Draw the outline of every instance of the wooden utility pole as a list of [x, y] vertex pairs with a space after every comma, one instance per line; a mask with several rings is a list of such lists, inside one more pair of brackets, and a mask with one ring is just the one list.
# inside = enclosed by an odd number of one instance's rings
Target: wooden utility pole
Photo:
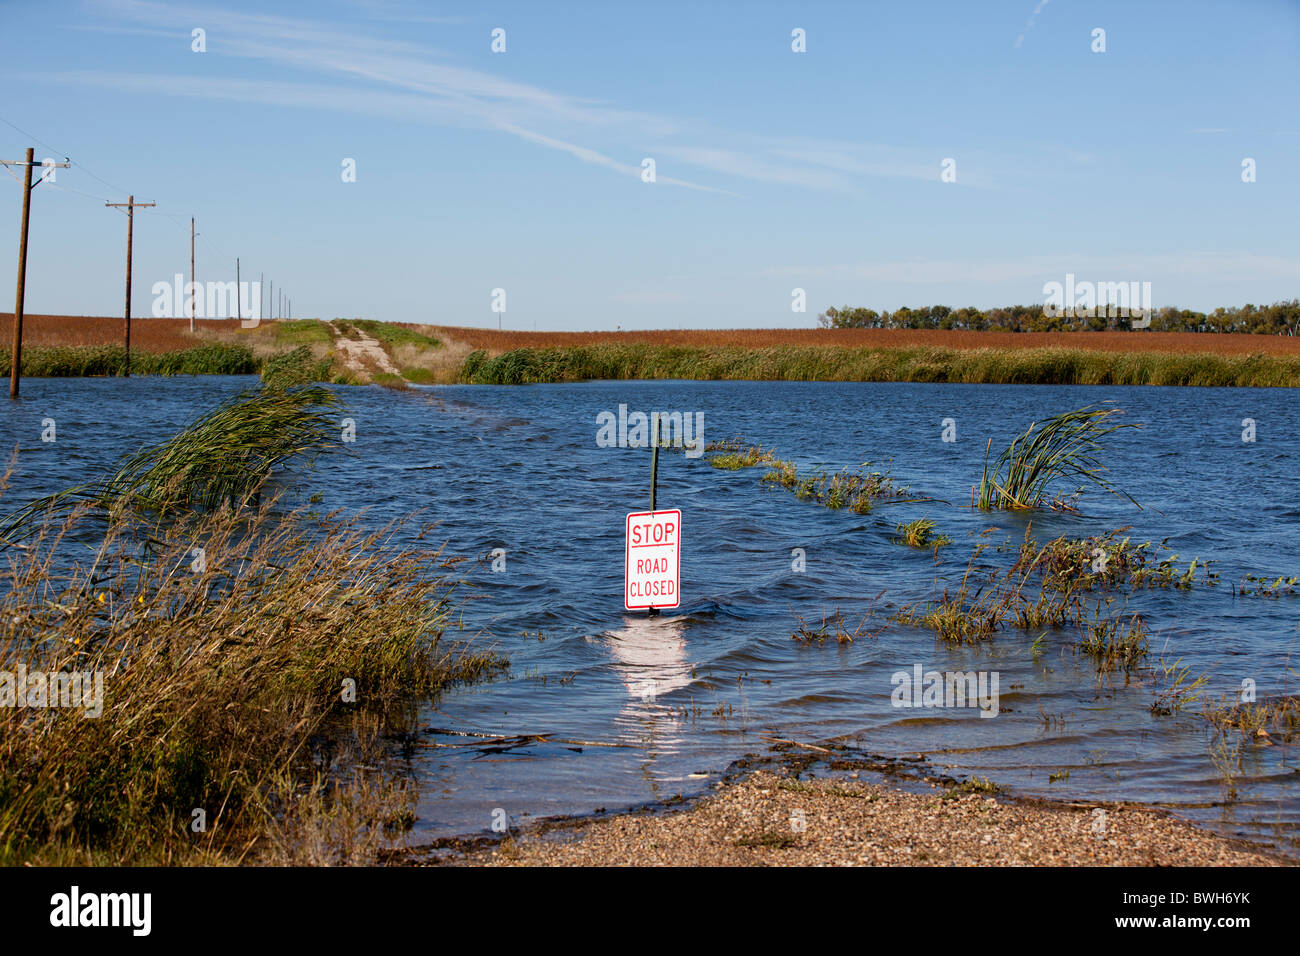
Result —
[[[25, 275], [28, 244], [31, 191], [34, 187], [32, 181], [32, 168], [37, 165], [34, 161], [34, 148], [30, 147], [26, 151], [24, 161], [0, 161], [0, 165], [11, 166], [19, 165], [24, 166], [23, 192], [18, 269], [12, 343], [10, 397], [15, 400], [19, 397], [20, 385], [21, 353], [25, 292]], [[68, 168], [69, 162], [48, 164], [60, 168]]]
[[195, 220], [192, 216], [191, 221], [191, 260], [189, 308], [190, 318], [190, 331], [192, 334], [195, 330], [195, 298], [197, 294], [197, 289], [195, 285]]
[[153, 207], [157, 203], [135, 203], [133, 195], [129, 195], [127, 203], [106, 203], [107, 207], [120, 208], [125, 207], [127, 211], [128, 223], [124, 328], [125, 357], [124, 372], [124, 377], [130, 377], [130, 329], [131, 307], [132, 263], [133, 237], [133, 214], [135, 208]]

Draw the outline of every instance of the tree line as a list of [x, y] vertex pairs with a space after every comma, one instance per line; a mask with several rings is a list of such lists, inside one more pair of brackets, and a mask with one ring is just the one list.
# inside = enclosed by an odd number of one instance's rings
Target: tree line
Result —
[[[1070, 315], [1047, 315], [1043, 303], [983, 309], [968, 307], [956, 309], [943, 305], [915, 308], [901, 307], [893, 311], [877, 311], [860, 307], [829, 308], [818, 316], [819, 326], [827, 328], [931, 329], [1026, 332], [1099, 331], [1110, 329], [1142, 329], [1142, 317], [1116, 315], [1117, 309], [1100, 307]], [[1220, 307], [1209, 313], [1166, 307], [1151, 312], [1149, 331], [1300, 335], [1300, 299], [1290, 299], [1264, 306], [1249, 304], [1239, 307]]]

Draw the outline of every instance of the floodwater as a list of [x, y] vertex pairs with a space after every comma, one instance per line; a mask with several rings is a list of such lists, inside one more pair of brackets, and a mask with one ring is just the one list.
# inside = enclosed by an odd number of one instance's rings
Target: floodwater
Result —
[[[422, 787], [414, 840], [487, 832], [501, 809], [517, 824], [543, 816], [625, 807], [700, 792], [741, 755], [767, 752], [774, 737], [813, 743], [832, 740], [871, 755], [925, 755], [932, 771], [989, 778], [1013, 792], [1076, 800], [1128, 800], [1167, 806], [1208, 826], [1295, 850], [1300, 801], [1294, 745], [1245, 746], [1231, 794], [1211, 752], [1212, 736], [1194, 706], [1172, 716], [1153, 716], [1154, 666], [1162, 659], [1208, 675], [1207, 696], [1234, 700], [1248, 678], [1260, 696], [1293, 693], [1300, 598], [1240, 597], [1233, 588], [1246, 574], [1300, 574], [1300, 415], [1286, 390], [832, 383], [600, 382], [518, 387], [338, 388], [357, 433], [348, 452], [324, 457], [301, 484], [301, 494], [323, 493], [322, 508], [366, 509], [375, 523], [418, 509], [433, 520], [470, 586], [454, 636], [496, 648], [512, 661], [508, 676], [448, 693], [425, 709], [422, 726], [482, 734], [547, 736], [513, 746], [485, 743], [486, 738], [425, 732], [408, 760]], [[994, 455], [1033, 420], [1102, 400], [1116, 402], [1137, 425], [1105, 438], [1110, 478], [1144, 507], [1092, 489], [1080, 501], [1081, 513], [1033, 515], [1034, 539], [1090, 535], [1129, 525], [1134, 541], [1166, 541], [1184, 565], [1193, 557], [1210, 561], [1219, 585], [1116, 593], [1117, 605], [1142, 614], [1151, 633], [1150, 666], [1129, 676], [1103, 676], [1074, 649], [1076, 630], [1000, 631], [990, 644], [949, 648], [926, 630], [891, 622], [890, 613], [959, 582], [976, 541], [1010, 548], [985, 552], [984, 564], [1009, 563], [1031, 518], [970, 508], [989, 438]], [[682, 511], [681, 606], [656, 618], [622, 609], [625, 514], [648, 506], [649, 451], [597, 445], [597, 415], [630, 411], [703, 412], [705, 440], [742, 436], [808, 468], [855, 468], [867, 460], [931, 501], [879, 506], [868, 516], [830, 510], [760, 484], [762, 468], [727, 472], [677, 453], [660, 458], [658, 506]], [[24, 448], [5, 507], [86, 478], [140, 444], [160, 440], [214, 402], [254, 383], [249, 377], [113, 380], [26, 380], [21, 403], [0, 414], [0, 441]], [[976, 671], [999, 675], [996, 717], [975, 708], [894, 707], [895, 673]], [[872, 613], [856, 642], [805, 645], [790, 639], [799, 616], [814, 625], [838, 607], [852, 628]], [[897, 523], [929, 516], [953, 541], [938, 557], [893, 543]], [[56, 420], [57, 442], [40, 442], [45, 418]], [[943, 419], [954, 419], [957, 441], [943, 442]], [[1254, 420], [1256, 441], [1243, 442], [1243, 419]]]

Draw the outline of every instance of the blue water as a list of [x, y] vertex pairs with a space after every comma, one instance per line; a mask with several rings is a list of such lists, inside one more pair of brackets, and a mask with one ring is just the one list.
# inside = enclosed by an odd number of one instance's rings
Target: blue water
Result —
[[[1300, 507], [1296, 501], [1300, 417], [1287, 390], [826, 383], [634, 382], [514, 387], [338, 388], [357, 433], [347, 452], [323, 458], [302, 483], [303, 494], [321, 491], [323, 508], [365, 509], [375, 523], [421, 508], [449, 552], [463, 555], [468, 599], [449, 638], [497, 648], [512, 660], [508, 677], [448, 693], [425, 710], [424, 725], [486, 733], [550, 734], [550, 741], [513, 748], [463, 747], [468, 739], [425, 733], [409, 764], [421, 787], [415, 839], [486, 831], [498, 807], [515, 820], [622, 807], [701, 790], [739, 756], [767, 751], [770, 737], [839, 742], [876, 755], [926, 755], [932, 770], [990, 778], [1013, 792], [1078, 800], [1130, 800], [1164, 805], [1214, 828], [1287, 847], [1300, 820], [1294, 745], [1246, 745], [1233, 794], [1210, 758], [1211, 735], [1193, 707], [1166, 718], [1149, 712], [1157, 684], [1150, 669], [1105, 678], [1073, 648], [1078, 632], [1003, 630], [988, 645], [948, 648], [928, 631], [892, 623], [889, 614], [960, 580], [976, 541], [1010, 550], [985, 552], [984, 563], [1009, 563], [1031, 518], [970, 509], [989, 438], [996, 452], [1033, 420], [1090, 403], [1113, 401], [1140, 427], [1108, 436], [1105, 455], [1112, 481], [1144, 506], [1090, 489], [1078, 513], [1033, 515], [1034, 539], [1095, 534], [1128, 525], [1135, 541], [1167, 541], [1183, 565], [1198, 556], [1221, 576], [1217, 587], [1135, 591], [1128, 600], [1152, 631], [1150, 663], [1176, 660], [1209, 678], [1208, 697], [1234, 698], [1246, 677], [1265, 695], [1297, 692], [1294, 665], [1300, 598], [1237, 597], [1232, 586], [1247, 574], [1300, 574]], [[866, 516], [826, 509], [759, 484], [762, 468], [726, 473], [676, 453], [661, 456], [658, 506], [683, 513], [682, 605], [656, 619], [622, 609], [624, 518], [648, 505], [649, 452], [596, 445], [597, 415], [622, 404], [633, 410], [703, 412], [707, 441], [741, 436], [807, 468], [855, 468], [867, 461], [933, 501], [882, 506]], [[23, 401], [0, 412], [0, 442], [23, 449], [4, 501], [7, 508], [92, 475], [123, 453], [164, 437], [209, 405], [253, 383], [252, 378], [25, 380]], [[913, 669], [998, 671], [1000, 713], [990, 720], [974, 709], [902, 709], [891, 706], [892, 674]], [[870, 611], [869, 638], [807, 647], [790, 639], [798, 616], [815, 623], [838, 607], [853, 626]], [[897, 523], [931, 517], [954, 542], [934, 556], [893, 543]], [[40, 442], [44, 418], [56, 420], [57, 442]], [[941, 441], [944, 418], [956, 420], [957, 442]], [[1241, 441], [1245, 417], [1256, 421], [1256, 442]], [[505, 550], [505, 570], [492, 571], [494, 548]], [[803, 549], [806, 570], [793, 570], [794, 549]]]

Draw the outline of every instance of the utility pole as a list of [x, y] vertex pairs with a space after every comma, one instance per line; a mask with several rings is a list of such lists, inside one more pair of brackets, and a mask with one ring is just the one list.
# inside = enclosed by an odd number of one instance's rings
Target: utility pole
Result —
[[[26, 151], [24, 161], [0, 161], [0, 165], [11, 166], [24, 166], [23, 195], [18, 268], [11, 359], [10, 398], [15, 399], [19, 398], [20, 384], [21, 353], [25, 292], [25, 275], [28, 244], [30, 205], [30, 193], [34, 187], [32, 181], [32, 167], [39, 164], [34, 163], [34, 148], [30, 147]], [[71, 164], [64, 162], [49, 165], [60, 168], [66, 168]]]
[[195, 285], [195, 220], [192, 216], [191, 221], [191, 267], [190, 278], [191, 276], [189, 303], [190, 323], [190, 333], [195, 332], [195, 298], [197, 294], [197, 289]]
[[135, 208], [153, 207], [157, 203], [135, 203], [133, 195], [129, 195], [127, 203], [106, 203], [106, 207], [120, 208], [125, 207], [127, 211], [128, 223], [124, 331], [125, 353], [124, 377], [130, 377], [130, 330], [131, 308], [132, 259], [133, 239], [133, 214]]

